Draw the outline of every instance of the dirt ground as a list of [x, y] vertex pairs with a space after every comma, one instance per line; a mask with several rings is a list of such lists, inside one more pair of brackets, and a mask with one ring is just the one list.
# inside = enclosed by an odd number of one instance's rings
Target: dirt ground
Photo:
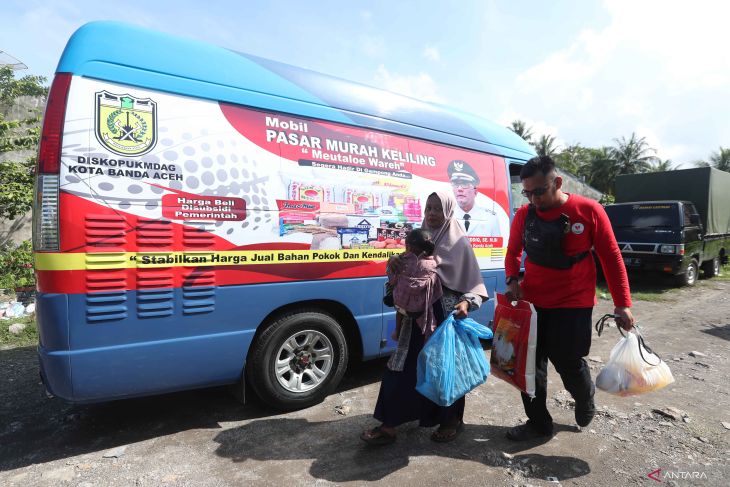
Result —
[[[452, 444], [437, 444], [429, 440], [430, 431], [411, 425], [402, 426], [396, 444], [377, 449], [366, 446], [357, 438], [361, 430], [375, 423], [371, 418], [385, 361], [368, 362], [350, 371], [338, 391], [313, 408], [286, 414], [275, 414], [255, 402], [240, 406], [225, 389], [211, 389], [87, 406], [73, 406], [45, 396], [39, 381], [34, 347], [0, 350], [0, 486], [81, 486], [356, 485], [440, 486], [448, 483], [467, 486], [576, 485], [602, 486], [659, 484], [647, 475], [651, 473], [665, 485], [730, 486], [730, 359], [730, 281], [700, 281], [695, 288], [676, 291], [656, 302], [636, 301], [634, 309], [648, 343], [667, 361], [677, 381], [662, 391], [625, 398], [597, 392], [599, 413], [592, 424], [579, 432], [574, 423], [572, 402], [552, 367], [550, 371], [549, 406], [557, 423], [557, 435], [548, 442], [511, 443], [503, 437], [506, 430], [524, 418], [518, 392], [494, 377], [468, 395], [464, 433]], [[610, 328], [600, 338], [595, 335], [589, 361], [594, 378], [620, 335]], [[601, 300], [593, 317], [613, 310], [610, 301]]]

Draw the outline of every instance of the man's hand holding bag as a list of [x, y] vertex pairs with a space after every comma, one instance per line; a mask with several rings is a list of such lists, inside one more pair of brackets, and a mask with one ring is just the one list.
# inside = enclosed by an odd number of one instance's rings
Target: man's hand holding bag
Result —
[[497, 304], [494, 317], [494, 332], [491, 358], [492, 374], [519, 389], [532, 397], [535, 393], [535, 362], [537, 342], [537, 314], [533, 305], [526, 301], [511, 302], [504, 294], [497, 294]]

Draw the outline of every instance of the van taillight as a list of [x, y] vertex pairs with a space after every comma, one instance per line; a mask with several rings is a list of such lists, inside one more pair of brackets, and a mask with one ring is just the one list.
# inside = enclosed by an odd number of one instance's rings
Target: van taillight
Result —
[[34, 216], [33, 238], [35, 251], [55, 251], [59, 249], [59, 230], [58, 225], [59, 203], [59, 178], [63, 130], [68, 93], [72, 76], [66, 73], [60, 73], [55, 76], [49, 95], [44, 116], [36, 173], [36, 192], [34, 204]]
[[59, 205], [59, 174], [38, 174], [36, 178], [36, 196], [33, 215], [34, 225], [33, 233], [34, 249], [37, 251], [58, 251], [60, 242], [59, 235], [58, 213]]
[[51, 87], [45, 111], [38, 160], [37, 174], [58, 174], [60, 169], [60, 162], [63, 131], [67, 99], [72, 75], [65, 73], [59, 73], [55, 77]]

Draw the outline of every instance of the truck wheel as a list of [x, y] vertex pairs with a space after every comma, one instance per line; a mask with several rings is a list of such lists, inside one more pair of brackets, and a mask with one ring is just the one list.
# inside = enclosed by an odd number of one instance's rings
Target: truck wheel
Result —
[[255, 393], [266, 403], [275, 408], [283, 410], [292, 410], [304, 408], [321, 402], [337, 386], [345, 372], [348, 361], [348, 350], [345, 336], [340, 326], [330, 315], [315, 310], [301, 310], [284, 315], [267, 327], [254, 343], [249, 351], [246, 367], [246, 376]]
[[696, 283], [698, 274], [698, 264], [696, 259], [692, 259], [683, 274], [680, 274], [677, 278], [679, 285], [684, 286], [692, 286]]
[[705, 262], [702, 266], [704, 277], [711, 278], [720, 275], [720, 266], [721, 266], [719, 257], [716, 257], [710, 261]]

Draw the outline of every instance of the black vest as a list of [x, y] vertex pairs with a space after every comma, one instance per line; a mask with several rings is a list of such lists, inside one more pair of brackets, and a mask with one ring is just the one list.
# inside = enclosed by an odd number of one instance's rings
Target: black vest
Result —
[[546, 221], [539, 218], [533, 205], [529, 205], [528, 213], [525, 221], [523, 235], [523, 245], [527, 254], [527, 258], [534, 263], [546, 267], [558, 269], [568, 269], [588, 255], [587, 251], [571, 256], [564, 255], [562, 245], [564, 237], [570, 230], [570, 221], [568, 216], [563, 214], [557, 219], [550, 221]]

